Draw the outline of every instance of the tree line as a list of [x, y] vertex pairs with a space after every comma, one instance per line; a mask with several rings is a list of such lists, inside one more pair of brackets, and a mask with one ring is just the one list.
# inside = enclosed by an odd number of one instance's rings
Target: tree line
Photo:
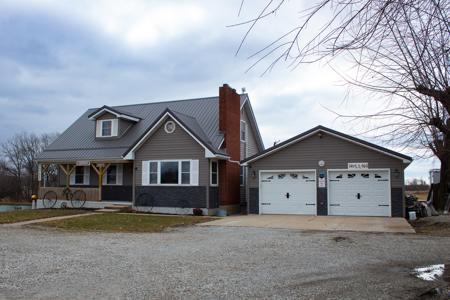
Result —
[[36, 160], [38, 154], [58, 137], [59, 133], [47, 133], [38, 135], [33, 133], [22, 132], [14, 135], [0, 145], [0, 199], [23, 200], [29, 200], [33, 194], [38, 193], [38, 164]]

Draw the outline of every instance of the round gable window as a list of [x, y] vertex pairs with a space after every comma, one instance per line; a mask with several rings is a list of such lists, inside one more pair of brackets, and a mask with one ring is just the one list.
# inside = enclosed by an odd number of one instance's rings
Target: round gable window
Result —
[[175, 131], [175, 127], [176, 127], [174, 122], [172, 121], [167, 121], [165, 125], [165, 129], [166, 133], [170, 133], [169, 134], [174, 132]]

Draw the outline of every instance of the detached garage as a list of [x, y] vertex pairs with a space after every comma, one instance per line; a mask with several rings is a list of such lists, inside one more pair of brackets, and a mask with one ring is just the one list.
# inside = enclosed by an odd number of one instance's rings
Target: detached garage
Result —
[[404, 169], [413, 161], [410, 157], [322, 126], [318, 126], [243, 161], [243, 165], [247, 168], [247, 188], [246, 192], [249, 213], [258, 214], [342, 215], [355, 216], [381, 216], [404, 217]]

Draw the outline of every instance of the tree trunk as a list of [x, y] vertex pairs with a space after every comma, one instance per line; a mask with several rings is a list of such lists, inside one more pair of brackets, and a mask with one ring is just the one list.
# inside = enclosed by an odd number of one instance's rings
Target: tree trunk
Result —
[[436, 201], [433, 203], [435, 208], [439, 211], [443, 211], [447, 199], [448, 189], [450, 179], [449, 172], [450, 172], [449, 168], [450, 164], [449, 163], [450, 155], [446, 154], [445, 154], [440, 157], [441, 166], [440, 171], [440, 181], [438, 189], [438, 197], [435, 197]]

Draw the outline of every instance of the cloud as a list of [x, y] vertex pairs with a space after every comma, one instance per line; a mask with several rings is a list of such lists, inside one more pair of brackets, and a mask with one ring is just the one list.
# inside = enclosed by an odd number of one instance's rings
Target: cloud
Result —
[[[0, 143], [18, 131], [49, 132], [62, 131], [87, 109], [104, 105], [116, 105], [217, 95], [220, 84], [228, 83], [238, 90], [247, 87], [266, 146], [270, 146], [276, 140], [283, 140], [319, 124], [354, 134], [361, 130], [361, 125], [348, 124], [328, 110], [360, 111], [377, 105], [363, 102], [345, 102], [346, 89], [338, 85], [339, 77], [326, 66], [315, 64], [291, 71], [281, 66], [261, 78], [264, 64], [246, 72], [252, 61], [246, 58], [285, 29], [297, 16], [290, 12], [297, 3], [289, 2], [291, 9], [272, 17], [279, 25], [258, 27], [252, 33], [241, 53], [234, 56], [246, 27], [227, 28], [226, 26], [243, 20], [255, 6], [262, 5], [257, 1], [247, 1], [241, 19], [236, 16], [241, 1], [113, 1], [101, 0], [97, 1], [15, 0], [0, 3], [0, 138]], [[409, 175], [416, 176], [426, 173], [432, 161], [420, 161], [408, 168]]]

